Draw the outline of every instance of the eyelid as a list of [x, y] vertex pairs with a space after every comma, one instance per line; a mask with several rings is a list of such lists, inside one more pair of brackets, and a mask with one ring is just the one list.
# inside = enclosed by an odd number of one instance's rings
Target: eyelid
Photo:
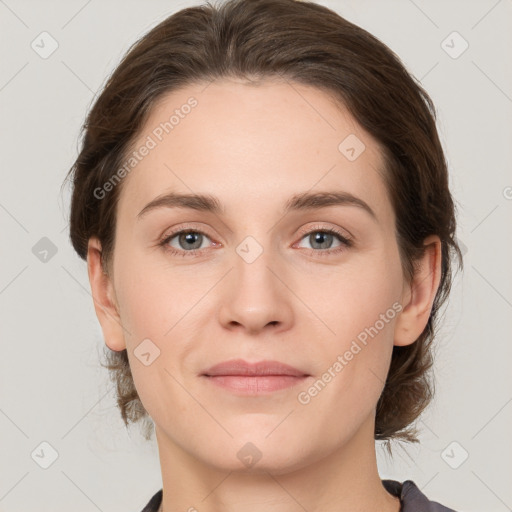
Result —
[[211, 239], [215, 237], [209, 234], [207, 230], [201, 227], [198, 227], [194, 225], [190, 225], [185, 223], [186, 224], [179, 224], [172, 228], [165, 230], [163, 235], [158, 238], [158, 243], [162, 243], [170, 237], [174, 237], [174, 236], [188, 231], [192, 232], [196, 232], [207, 236]]
[[326, 232], [331, 232], [335, 233], [345, 240], [349, 242], [353, 240], [353, 236], [348, 230], [340, 228], [336, 226], [328, 226], [324, 224], [318, 223], [312, 226], [310, 225], [299, 230], [299, 235], [302, 237], [313, 232], [319, 231]]

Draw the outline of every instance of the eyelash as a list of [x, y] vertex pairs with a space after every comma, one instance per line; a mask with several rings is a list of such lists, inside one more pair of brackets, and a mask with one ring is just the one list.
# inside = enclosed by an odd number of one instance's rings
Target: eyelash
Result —
[[[301, 235], [301, 240], [308, 235], [315, 233], [325, 233], [335, 235], [342, 244], [340, 247], [334, 249], [318, 250], [310, 249], [315, 255], [328, 256], [336, 254], [353, 246], [353, 241], [334, 228], [326, 228], [319, 226], [317, 226], [302, 234]], [[198, 229], [187, 228], [185, 229], [177, 230], [164, 237], [157, 245], [164, 247], [164, 250], [172, 255], [185, 257], [194, 256], [204, 250], [202, 249], [194, 249], [189, 251], [177, 250], [167, 245], [172, 239], [178, 235], [192, 233], [200, 234], [210, 238], [208, 234]]]

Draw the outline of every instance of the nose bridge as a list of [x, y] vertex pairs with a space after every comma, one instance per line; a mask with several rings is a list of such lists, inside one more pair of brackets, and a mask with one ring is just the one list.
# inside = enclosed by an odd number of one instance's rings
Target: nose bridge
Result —
[[271, 234], [266, 233], [262, 230], [259, 234], [255, 235], [248, 234], [235, 248], [235, 252], [234, 263], [235, 267], [234, 272], [238, 283], [246, 288], [252, 288], [254, 293], [258, 293], [266, 289], [275, 291], [275, 277], [271, 269], [275, 272], [273, 268], [279, 266], [275, 252], [275, 248], [271, 238]]
[[244, 206], [240, 204], [241, 209], [245, 212], [240, 218], [240, 222], [234, 226], [239, 239], [234, 246], [233, 263], [235, 265], [234, 272], [239, 281], [243, 280], [245, 285], [255, 289], [258, 293], [262, 293], [265, 288], [278, 294], [282, 294], [286, 287], [276, 275], [282, 275], [281, 279], [286, 283], [286, 253], [281, 245], [279, 231], [283, 228], [280, 220], [276, 221], [276, 213], [270, 207], [261, 209], [255, 213], [255, 208], [251, 206], [250, 201], [246, 201]]
[[272, 227], [273, 222], [269, 211], [261, 208], [256, 210], [250, 200], [240, 202], [240, 211], [244, 212], [239, 218], [239, 222], [235, 224], [235, 231], [238, 238], [234, 246], [234, 262], [237, 274], [239, 271], [247, 279], [253, 269], [261, 276], [269, 271], [267, 267], [276, 262], [276, 256], [275, 252], [277, 247], [273, 239], [275, 231]]

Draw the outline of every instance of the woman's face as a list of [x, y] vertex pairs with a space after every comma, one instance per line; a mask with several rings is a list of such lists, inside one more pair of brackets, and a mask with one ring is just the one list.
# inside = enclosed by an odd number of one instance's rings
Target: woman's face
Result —
[[[156, 105], [135, 144], [139, 162], [126, 176], [118, 206], [112, 281], [123, 329], [105, 341], [114, 351], [127, 348], [135, 384], [143, 404], [156, 424], [158, 439], [206, 463], [228, 470], [240, 468], [247, 455], [260, 459], [256, 466], [277, 473], [306, 465], [358, 440], [373, 441], [375, 407], [386, 379], [394, 341], [394, 333], [406, 290], [395, 234], [395, 216], [382, 178], [383, 162], [377, 143], [322, 91], [294, 83], [263, 82], [259, 86], [225, 80], [187, 87], [167, 95]], [[264, 389], [265, 383], [277, 383], [277, 378], [238, 379], [239, 390], [219, 386], [217, 379], [203, 375], [212, 365], [234, 359], [256, 362], [273, 359], [296, 368], [309, 377], [288, 379], [288, 388]], [[208, 202], [195, 200], [196, 209], [170, 199], [153, 208], [146, 205], [168, 194], [205, 195], [217, 202], [217, 212], [205, 207]], [[333, 194], [308, 200], [304, 197], [311, 194]]]

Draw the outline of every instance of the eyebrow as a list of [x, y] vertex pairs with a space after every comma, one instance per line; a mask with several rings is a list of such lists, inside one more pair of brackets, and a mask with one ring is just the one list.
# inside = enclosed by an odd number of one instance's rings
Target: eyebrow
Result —
[[[304, 211], [315, 210], [331, 206], [354, 206], [366, 211], [374, 220], [378, 220], [376, 214], [366, 202], [350, 193], [342, 191], [333, 191], [331, 192], [306, 192], [294, 195], [285, 203], [284, 214], [294, 211]], [[225, 210], [217, 197], [207, 194], [182, 194], [171, 192], [154, 199], [144, 206], [137, 216], [138, 221], [150, 211], [161, 208], [186, 208], [206, 212], [210, 212], [218, 215], [223, 214]]]

